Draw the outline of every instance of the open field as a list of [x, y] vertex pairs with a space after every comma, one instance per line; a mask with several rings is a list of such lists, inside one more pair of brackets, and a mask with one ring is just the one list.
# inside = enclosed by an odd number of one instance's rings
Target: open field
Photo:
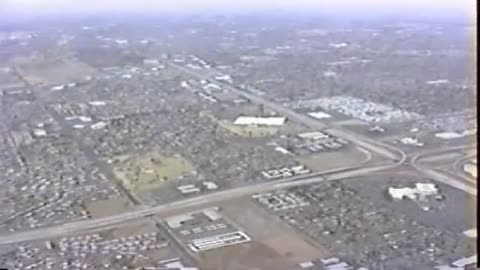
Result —
[[289, 264], [287, 260], [270, 248], [260, 243], [252, 242], [251, 243], [226, 247], [218, 250], [214, 250], [205, 254], [200, 257], [200, 261], [201, 269], [218, 269], [241, 270], [263, 269], [268, 270], [289, 270], [294, 269], [293, 265]]
[[351, 166], [364, 162], [367, 158], [366, 154], [356, 148], [350, 147], [338, 151], [324, 152], [317, 154], [303, 156], [299, 156], [296, 158], [299, 163], [304, 165], [313, 171], [319, 171]]
[[193, 166], [190, 162], [179, 155], [175, 155], [166, 157], [155, 153], [150, 153], [140, 156], [125, 156], [117, 157], [113, 171], [116, 176], [123, 184], [126, 188], [132, 191], [139, 191], [152, 189], [160, 187], [165, 181], [173, 180], [178, 177], [190, 174], [194, 170]]
[[105, 200], [100, 200], [92, 201], [85, 203], [85, 209], [89, 214], [92, 218], [96, 218], [113, 215], [121, 213], [127, 210], [131, 206], [129, 202], [126, 198], [117, 196], [119, 197], [113, 197], [109, 199]]
[[[260, 244], [258, 248], [262, 247], [266, 250], [270, 250], [279, 256], [275, 260], [288, 262], [292, 265], [297, 265], [303, 262], [315, 260], [329, 256], [329, 252], [325, 249], [318, 246], [314, 246], [295, 231], [286, 225], [282, 224], [278, 218], [265, 211], [249, 200], [243, 200], [229, 203], [223, 207], [226, 215], [252, 237], [253, 241]], [[242, 213], [237, 215], [236, 213]]]
[[51, 59], [43, 56], [35, 56], [30, 58], [18, 59], [14, 61], [17, 68], [22, 77], [31, 84], [51, 84], [68, 83], [82, 78], [88, 75], [94, 74], [95, 69], [84, 63], [76, 61], [77, 60], [55, 58]]

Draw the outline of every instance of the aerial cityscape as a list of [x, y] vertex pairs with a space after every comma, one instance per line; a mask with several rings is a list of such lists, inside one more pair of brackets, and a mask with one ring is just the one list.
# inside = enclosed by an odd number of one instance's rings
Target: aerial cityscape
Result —
[[21, 24], [5, 24], [0, 31], [0, 268], [20, 270], [74, 269], [277, 270], [445, 270], [476, 269], [477, 132], [475, 51], [476, 27], [468, 23], [434, 22], [426, 20], [344, 22], [317, 17], [252, 15], [248, 16], [195, 16], [171, 17], [75, 19]]

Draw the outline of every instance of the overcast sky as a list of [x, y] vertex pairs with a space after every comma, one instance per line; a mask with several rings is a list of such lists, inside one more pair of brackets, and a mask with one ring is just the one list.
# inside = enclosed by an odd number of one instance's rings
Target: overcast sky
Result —
[[181, 11], [194, 12], [218, 10], [249, 11], [262, 11], [274, 8], [286, 9], [287, 10], [295, 9], [299, 10], [303, 9], [312, 10], [331, 10], [348, 9], [363, 12], [367, 15], [376, 11], [408, 11], [412, 12], [419, 11], [431, 13], [456, 13], [460, 12], [471, 13], [475, 10], [474, 5], [475, 0], [0, 0], [0, 14], [33, 12], [38, 13], [58, 13], [65, 14], [70, 12], [89, 11], [87, 12], [136, 11], [161, 11], [165, 12], [176, 11]]

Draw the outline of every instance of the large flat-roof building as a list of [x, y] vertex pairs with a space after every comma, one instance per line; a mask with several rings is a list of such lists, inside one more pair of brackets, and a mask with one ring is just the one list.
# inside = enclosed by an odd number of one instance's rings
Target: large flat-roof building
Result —
[[284, 117], [257, 117], [243, 116], [239, 116], [234, 122], [235, 125], [242, 125], [249, 126], [247, 125], [266, 126], [281, 126], [285, 124], [288, 118]]

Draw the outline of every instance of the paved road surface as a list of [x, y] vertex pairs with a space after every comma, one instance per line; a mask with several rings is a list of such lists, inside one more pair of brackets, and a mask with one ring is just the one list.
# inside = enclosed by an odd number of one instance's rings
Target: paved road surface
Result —
[[216, 192], [199, 196], [162, 205], [150, 207], [139, 207], [131, 211], [120, 214], [107, 217], [87, 220], [25, 231], [14, 232], [7, 235], [0, 235], [0, 244], [9, 244], [33, 240], [47, 239], [61, 236], [69, 233], [86, 231], [90, 231], [101, 228], [136, 220], [145, 217], [156, 214], [165, 214], [193, 207], [202, 207], [203, 205], [215, 203], [226, 200], [276, 190], [328, 181], [340, 180], [389, 169], [396, 165], [389, 164], [343, 170], [335, 173], [327, 173], [323, 175], [291, 178], [272, 182], [263, 183]]
[[419, 162], [422, 158], [430, 156], [437, 154], [443, 154], [449, 152], [453, 152], [467, 150], [473, 147], [471, 144], [467, 146], [458, 146], [441, 149], [419, 153], [413, 156], [410, 160], [410, 165], [415, 169], [421, 173], [436, 181], [446, 184], [461, 190], [473, 196], [477, 196], [477, 189], [467, 182], [459, 180], [460, 179], [465, 179], [462, 177], [457, 175], [453, 175], [429, 168]]

